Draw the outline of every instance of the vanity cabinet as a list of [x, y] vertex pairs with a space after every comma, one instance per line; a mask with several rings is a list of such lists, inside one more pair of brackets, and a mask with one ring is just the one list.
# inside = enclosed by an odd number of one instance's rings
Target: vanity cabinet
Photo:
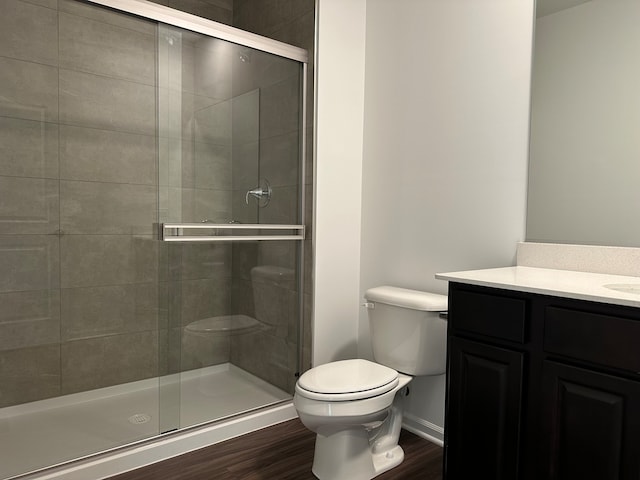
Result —
[[629, 307], [450, 282], [449, 301], [447, 388], [445, 430], [444, 479], [457, 480], [475, 478], [541, 480], [613, 480], [640, 479], [640, 310]]

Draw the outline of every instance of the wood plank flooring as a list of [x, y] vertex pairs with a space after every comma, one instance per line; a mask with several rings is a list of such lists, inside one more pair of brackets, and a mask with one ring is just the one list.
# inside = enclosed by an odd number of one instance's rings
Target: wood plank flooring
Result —
[[[311, 470], [314, 449], [315, 435], [306, 429], [297, 418], [286, 422], [145, 467], [113, 477], [109, 480], [239, 480], [315, 480]], [[442, 480], [442, 448], [408, 432], [403, 430], [399, 442], [405, 452], [405, 459], [402, 464], [376, 478], [380, 480]]]

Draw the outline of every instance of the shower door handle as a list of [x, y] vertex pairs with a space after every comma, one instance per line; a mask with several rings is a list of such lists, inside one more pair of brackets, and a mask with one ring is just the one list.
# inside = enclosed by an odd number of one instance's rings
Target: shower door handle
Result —
[[270, 201], [272, 193], [271, 187], [269, 183], [266, 179], [261, 179], [258, 186], [254, 188], [247, 191], [245, 198], [245, 202], [248, 206], [249, 202], [249, 197], [251, 196], [257, 199], [259, 207], [263, 207], [267, 206]]

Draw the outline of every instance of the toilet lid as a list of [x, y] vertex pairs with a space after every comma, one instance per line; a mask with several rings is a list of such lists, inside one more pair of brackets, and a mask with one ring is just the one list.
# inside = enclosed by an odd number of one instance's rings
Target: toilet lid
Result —
[[385, 393], [393, 389], [398, 383], [398, 372], [388, 367], [361, 359], [354, 359], [328, 363], [311, 369], [303, 374], [297, 382], [296, 389], [300, 394], [309, 398], [333, 401], [353, 400], [367, 398]]

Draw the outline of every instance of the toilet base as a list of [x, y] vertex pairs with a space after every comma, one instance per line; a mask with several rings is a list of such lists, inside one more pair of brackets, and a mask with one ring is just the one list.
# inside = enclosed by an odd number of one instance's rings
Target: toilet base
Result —
[[404, 459], [404, 451], [398, 444], [395, 447], [386, 452], [373, 454], [373, 461], [376, 471], [376, 476], [381, 474], [399, 465]]
[[401, 447], [397, 444], [388, 450], [373, 454], [369, 439], [369, 434], [365, 428], [356, 428], [334, 431], [327, 435], [318, 432], [316, 439], [315, 451], [312, 472], [319, 480], [369, 480], [399, 465], [404, 460], [404, 453]]

